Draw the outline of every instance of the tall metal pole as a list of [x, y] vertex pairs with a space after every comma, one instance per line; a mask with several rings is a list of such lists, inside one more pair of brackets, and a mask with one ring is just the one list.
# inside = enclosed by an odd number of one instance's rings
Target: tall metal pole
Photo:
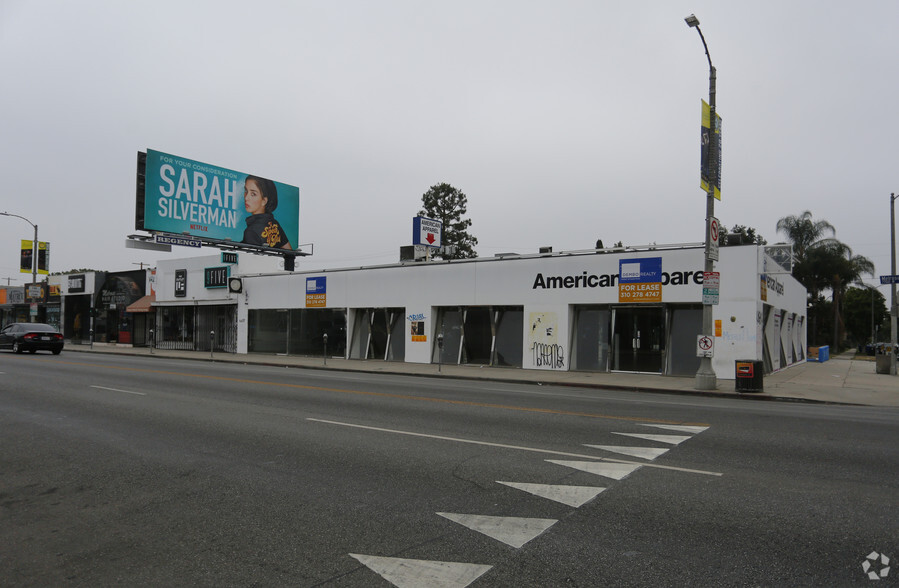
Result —
[[[38, 225], [32, 222], [28, 219], [22, 216], [5, 212], [0, 212], [0, 215], [19, 218], [33, 226], [34, 230], [34, 238], [32, 246], [32, 277], [33, 279], [32, 284], [37, 284], [38, 258], [39, 252], [38, 229]], [[36, 322], [36, 316], [31, 316], [31, 322]]]
[[897, 321], [897, 314], [896, 285], [894, 281], [896, 274], [896, 254], [895, 231], [895, 201], [897, 196], [891, 192], [891, 312], [891, 342], [890, 375], [897, 375]]
[[[711, 220], [714, 216], [714, 191], [717, 184], [718, 158], [718, 142], [716, 112], [716, 70], [712, 63], [708, 47], [700, 28], [698, 19], [692, 15], [684, 20], [692, 28], [696, 28], [702, 41], [709, 64], [709, 99], [710, 115], [708, 168], [707, 172], [708, 182], [707, 187], [706, 216], [704, 230], [704, 272], [714, 272], [714, 261], [712, 257], [712, 246], [710, 236], [710, 226]], [[717, 378], [712, 365], [712, 358], [703, 356], [695, 376], [695, 388], [699, 390], [717, 390]], [[704, 304], [702, 315], [702, 335], [711, 338], [713, 334], [713, 308], [711, 304]]]

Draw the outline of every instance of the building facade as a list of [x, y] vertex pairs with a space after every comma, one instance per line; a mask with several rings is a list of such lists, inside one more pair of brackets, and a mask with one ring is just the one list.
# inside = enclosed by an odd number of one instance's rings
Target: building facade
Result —
[[[697, 370], [704, 295], [703, 250], [697, 247], [658, 247], [650, 249], [499, 257], [435, 262], [412, 262], [383, 266], [311, 272], [246, 273], [240, 267], [230, 275], [241, 278], [239, 292], [193, 285], [212, 260], [169, 262], [160, 271], [157, 298], [158, 317], [172, 321], [162, 340], [191, 338], [193, 349], [206, 331], [221, 331], [230, 320], [235, 332], [220, 348], [238, 353], [267, 353], [345, 357], [350, 359], [501, 366], [538, 370], [618, 371], [690, 376]], [[721, 275], [712, 306], [715, 327], [712, 365], [719, 379], [733, 379], [736, 360], [763, 361], [767, 373], [806, 360], [806, 290], [790, 275], [782, 272], [758, 245], [722, 247], [717, 268]], [[180, 305], [169, 293], [178, 291], [178, 277], [172, 270], [180, 263], [189, 285]], [[204, 319], [189, 308], [219, 307]]]

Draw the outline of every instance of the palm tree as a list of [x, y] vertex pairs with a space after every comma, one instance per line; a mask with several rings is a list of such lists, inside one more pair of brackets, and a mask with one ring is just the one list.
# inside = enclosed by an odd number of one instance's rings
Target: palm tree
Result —
[[853, 284], [863, 285], [862, 276], [873, 276], [875, 269], [873, 262], [863, 256], [853, 254], [849, 246], [834, 239], [829, 239], [814, 246], [806, 252], [807, 256], [803, 266], [810, 270], [809, 281], [816, 288], [816, 292], [829, 288], [833, 295], [833, 313], [834, 321], [832, 346], [835, 351], [839, 348], [845, 326], [842, 301], [849, 286]]
[[808, 251], [818, 245], [832, 240], [826, 236], [835, 237], [835, 228], [826, 220], [813, 221], [811, 211], [804, 211], [800, 216], [792, 215], [781, 218], [777, 223], [776, 228], [778, 232], [783, 232], [793, 245], [794, 257], [794, 263], [801, 263], [806, 257]]

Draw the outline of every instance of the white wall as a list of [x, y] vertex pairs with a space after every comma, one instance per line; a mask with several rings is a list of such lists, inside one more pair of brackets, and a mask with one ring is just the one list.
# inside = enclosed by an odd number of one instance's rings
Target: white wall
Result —
[[[662, 303], [702, 303], [703, 250], [699, 248], [682, 249], [600, 254], [535, 256], [506, 259], [487, 258], [471, 261], [414, 263], [347, 270], [306, 271], [274, 275], [249, 275], [240, 267], [244, 280], [244, 295], [228, 295], [227, 290], [204, 290], [202, 283], [203, 268], [219, 264], [217, 257], [161, 262], [157, 278], [157, 299], [172, 303], [200, 300], [238, 301], [238, 352], [246, 352], [248, 309], [306, 308], [306, 279], [325, 279], [325, 307], [345, 309], [403, 307], [408, 327], [410, 318], [424, 320], [428, 342], [412, 342], [410, 329], [406, 327], [406, 362], [429, 363], [434, 342], [436, 311], [441, 306], [511, 305], [524, 307], [523, 365], [531, 369], [569, 369], [567, 351], [570, 336], [573, 305], [619, 303], [618, 277], [620, 260], [661, 257], [663, 270]], [[760, 269], [764, 260], [763, 250], [755, 246], [723, 247], [715, 269], [720, 272], [720, 303], [713, 307], [713, 317], [721, 333], [716, 338], [713, 366], [719, 378], [733, 379], [735, 359], [762, 359], [762, 305], [767, 303], [805, 317], [805, 290], [791, 275], [776, 276], [778, 287], [768, 288], [767, 301], [761, 301]], [[188, 269], [188, 298], [174, 299], [174, 269]], [[788, 336], [794, 339], [801, 334], [791, 332]]]

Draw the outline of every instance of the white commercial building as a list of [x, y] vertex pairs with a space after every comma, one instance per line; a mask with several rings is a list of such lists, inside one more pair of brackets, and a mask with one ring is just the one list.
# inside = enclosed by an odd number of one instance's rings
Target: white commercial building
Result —
[[[240, 264], [223, 264], [218, 256], [160, 262], [157, 269], [156, 308], [159, 346], [210, 349], [202, 340], [212, 330], [213, 347], [235, 352], [312, 355], [422, 363], [459, 363], [541, 370], [622, 371], [692, 376], [697, 370], [701, 353], [713, 353], [712, 365], [719, 379], [733, 379], [736, 360], [762, 361], [767, 373], [806, 360], [806, 289], [776, 265], [761, 246], [721, 247], [717, 290], [713, 281], [704, 284], [702, 248], [685, 246], [530, 255], [508, 255], [470, 260], [400, 263], [382, 266], [318, 271], [277, 272], [274, 257], [250, 264], [251, 255], [240, 253]], [[711, 343], [700, 340], [703, 302], [713, 302], [714, 332]], [[224, 266], [230, 278], [241, 278], [228, 289], [220, 278]]]

